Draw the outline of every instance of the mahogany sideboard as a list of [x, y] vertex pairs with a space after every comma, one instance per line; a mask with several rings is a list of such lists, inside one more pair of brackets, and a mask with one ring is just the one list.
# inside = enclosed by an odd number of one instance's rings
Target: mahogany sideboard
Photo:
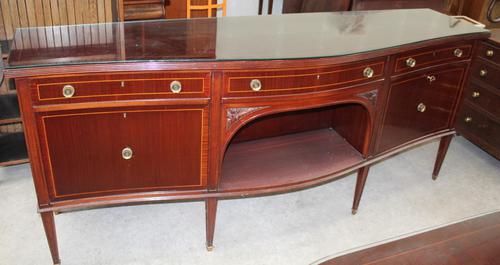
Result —
[[185, 200], [204, 200], [206, 208], [206, 242], [208, 250], [212, 248], [218, 200], [289, 192], [326, 183], [354, 171], [358, 172], [352, 212], [356, 214], [370, 165], [425, 142], [441, 139], [433, 174], [436, 179], [453, 134], [455, 118], [474, 52], [480, 42], [488, 38], [488, 31], [428, 9], [328, 13], [159, 21], [19, 29], [16, 34], [5, 74], [16, 82], [38, 203], [54, 264], [60, 264], [53, 213], [96, 207]]

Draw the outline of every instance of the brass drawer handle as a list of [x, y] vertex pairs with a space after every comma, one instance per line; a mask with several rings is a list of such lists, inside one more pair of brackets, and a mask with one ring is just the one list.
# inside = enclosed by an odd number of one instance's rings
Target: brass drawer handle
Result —
[[170, 90], [174, 93], [180, 93], [182, 89], [182, 85], [181, 82], [177, 81], [172, 81], [170, 84]]
[[417, 110], [417, 111], [422, 113], [426, 111], [426, 105], [424, 103], [420, 103], [419, 105], [418, 103]]
[[412, 68], [416, 66], [416, 60], [413, 58], [409, 58], [406, 60], [406, 64], [407, 66]]
[[366, 68], [365, 68], [363, 72], [363, 76], [369, 78], [373, 77], [374, 73], [374, 70], [372, 68], [368, 67]]
[[484, 69], [482, 69], [481, 71], [480, 69], [479, 75], [482, 77], [486, 77], [488, 73], [488, 71]]
[[133, 154], [133, 152], [131, 148], [129, 147], [127, 147], [122, 150], [122, 158], [126, 160], [128, 160], [132, 158]]
[[480, 96], [480, 92], [476, 91], [475, 90], [472, 94], [472, 97], [475, 98], [479, 98]]
[[458, 48], [454, 50], [453, 54], [457, 57], [459, 58], [463, 56], [463, 51], [460, 49]]
[[62, 93], [65, 98], [70, 98], [74, 96], [75, 92], [75, 88], [71, 85], [65, 85], [62, 90]]
[[256, 92], [261, 90], [262, 89], [262, 85], [260, 80], [256, 79], [252, 79], [250, 83], [250, 87], [253, 91], [257, 91]]
[[493, 57], [494, 55], [494, 51], [492, 50], [487, 50], [486, 53], [487, 57]]
[[466, 123], [470, 123], [472, 121], [472, 117], [469, 116], [464, 119], [464, 120]]

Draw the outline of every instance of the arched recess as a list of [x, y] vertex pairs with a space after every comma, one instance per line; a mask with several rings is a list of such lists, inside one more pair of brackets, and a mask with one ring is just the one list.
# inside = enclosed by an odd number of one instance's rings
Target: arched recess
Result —
[[267, 190], [281, 187], [285, 191], [287, 186], [315, 181], [355, 165], [361, 163], [368, 154], [373, 128], [375, 99], [369, 97], [359, 96], [358, 97], [332, 103], [326, 103], [309, 106], [304, 105], [293, 108], [280, 106], [267, 105], [246, 107], [240, 112], [234, 109], [232, 114], [238, 116], [233, 120], [228, 119], [226, 135], [224, 142], [225, 150], [222, 163], [219, 184], [219, 191], [234, 191]]

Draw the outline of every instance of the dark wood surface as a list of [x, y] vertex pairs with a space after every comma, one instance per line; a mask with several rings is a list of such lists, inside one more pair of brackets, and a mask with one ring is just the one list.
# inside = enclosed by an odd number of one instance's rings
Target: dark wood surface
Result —
[[351, 0], [342, 0], [338, 1], [324, 0], [283, 0], [283, 8], [282, 13], [294, 13], [317, 12], [322, 12], [343, 11], [349, 11], [351, 4]]
[[225, 154], [220, 185], [220, 191], [242, 190], [240, 191], [278, 186], [284, 186], [290, 184], [303, 182], [324, 176], [361, 162], [363, 158], [359, 153], [332, 129], [324, 129], [252, 141], [231, 145]]
[[[265, 195], [302, 189], [325, 183], [359, 169], [353, 211], [359, 203], [370, 165], [416, 145], [454, 134], [453, 122], [474, 44], [488, 36], [488, 32], [462, 24], [450, 24], [450, 18], [427, 10], [358, 13], [353, 17], [342, 14], [319, 14], [250, 18], [205, 19], [184, 21], [135, 23], [110, 25], [117, 37], [97, 53], [93, 49], [83, 56], [69, 57], [65, 48], [41, 49], [16, 45], [6, 74], [16, 81], [39, 208], [44, 213], [105, 206], [181, 200], [206, 200], [207, 248], [213, 248], [217, 200], [225, 198]], [[331, 17], [348, 19], [322, 32], [297, 32], [293, 24], [299, 18], [310, 18], [313, 25]], [[379, 26], [404, 13], [407, 29], [398, 33], [383, 31]], [[54, 260], [59, 260], [50, 219], [47, 215], [44, 223]], [[418, 57], [416, 67], [401, 68], [400, 61], [411, 56]], [[435, 166], [441, 165], [448, 145], [442, 144]], [[135, 151], [131, 159], [123, 159], [121, 152], [126, 146]], [[435, 28], [421, 23], [423, 16], [436, 18]], [[64, 86], [72, 85], [76, 92], [67, 98], [62, 94]], [[174, 94], [170, 86], [174, 80], [182, 84], [182, 91]], [[256, 35], [264, 39], [269, 35], [269, 45], [255, 45]], [[318, 46], [302, 46], [296, 41], [312, 36], [307, 42]], [[240, 25], [253, 24], [242, 36]], [[261, 89], [252, 89], [251, 82], [260, 81]], [[426, 103], [425, 112], [416, 110], [419, 103]], [[318, 35], [327, 39], [316, 42]], [[267, 25], [263, 32], [259, 25]]]
[[0, 166], [4, 166], [16, 164], [24, 162], [27, 162], [27, 151], [23, 132], [19, 132], [17, 133], [9, 133], [0, 135]]
[[447, 11], [447, 0], [352, 0], [352, 10], [368, 10], [391, 9], [397, 9], [404, 8], [402, 9], [411, 8], [431, 8], [437, 11], [442, 12]]
[[347, 265], [355, 264], [359, 265], [368, 264], [384, 265], [395, 264], [413, 264], [417, 265], [424, 264], [457, 265], [469, 264], [482, 265], [493, 265], [500, 264], [500, 239], [500, 212], [490, 214], [471, 219], [391, 242], [334, 258], [321, 263], [321, 265]]
[[[462, 66], [446, 67], [442, 68], [432, 69], [413, 75], [406, 77], [402, 80], [395, 80], [390, 87], [388, 102], [388, 106], [382, 128], [382, 136], [378, 146], [378, 152], [383, 151], [394, 147], [411, 139], [419, 137], [434, 131], [443, 129], [450, 126], [451, 120], [457, 101], [465, 74], [465, 68]], [[418, 111], [418, 106], [424, 106], [425, 109]], [[433, 78], [436, 80], [432, 81], [428, 78]]]

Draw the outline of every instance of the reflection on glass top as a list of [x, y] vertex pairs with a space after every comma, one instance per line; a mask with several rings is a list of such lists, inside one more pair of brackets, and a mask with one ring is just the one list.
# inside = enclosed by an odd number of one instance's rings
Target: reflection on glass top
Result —
[[367, 52], [411, 43], [457, 35], [489, 32], [465, 21], [456, 19], [428, 9], [401, 10], [292, 14], [285, 15], [168, 20], [163, 20], [85, 25], [80, 25], [18, 29], [13, 42], [7, 68], [39, 66], [44, 65], [144, 61], [214, 61], [237, 60], [261, 60], [330, 57]]

